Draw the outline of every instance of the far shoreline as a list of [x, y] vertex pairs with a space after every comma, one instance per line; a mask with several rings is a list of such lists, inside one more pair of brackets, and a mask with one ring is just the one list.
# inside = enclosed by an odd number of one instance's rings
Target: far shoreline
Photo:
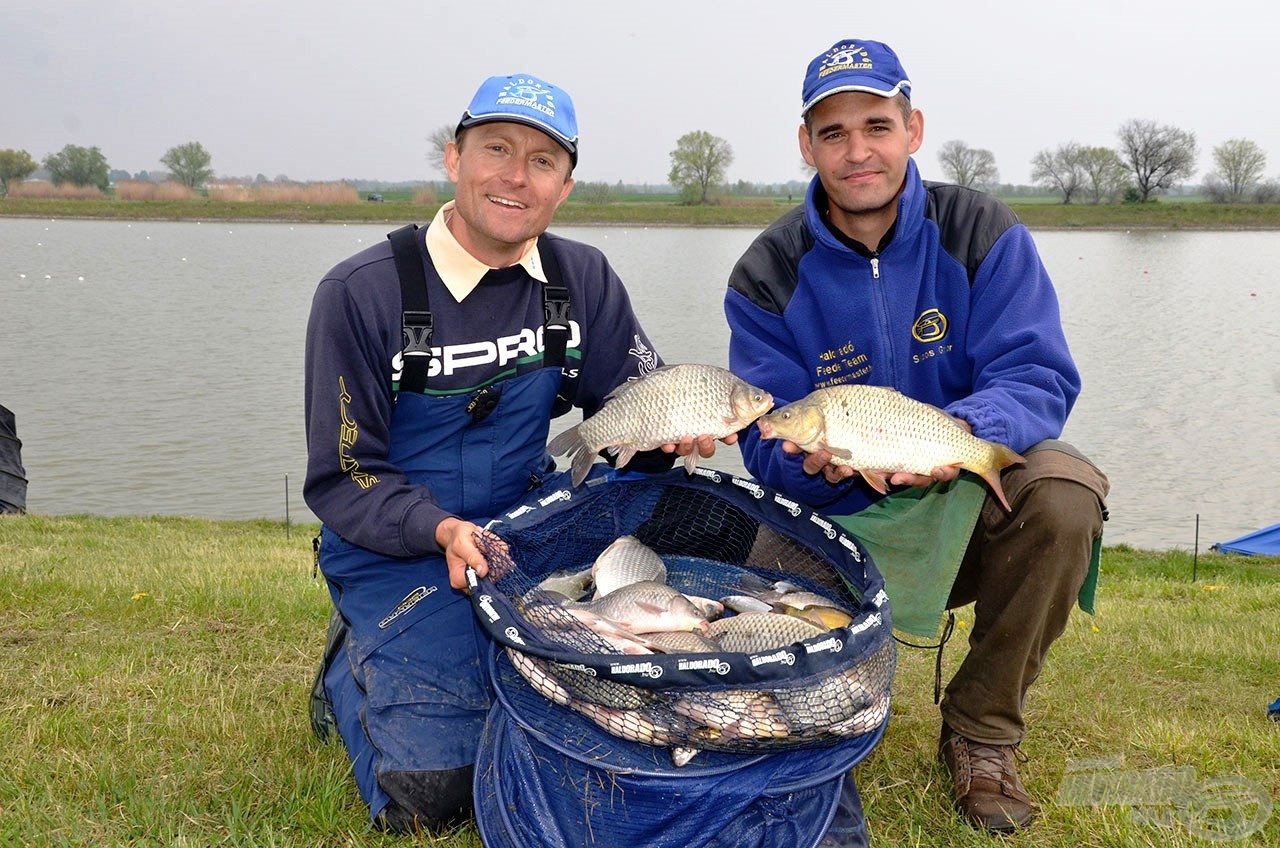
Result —
[[[81, 220], [180, 221], [219, 223], [358, 224], [399, 225], [410, 221], [429, 222], [440, 205], [400, 201], [324, 204], [194, 200], [188, 201], [0, 198], [0, 218]], [[1165, 199], [1153, 203], [1097, 205], [1004, 200], [1024, 224], [1032, 230], [1081, 231], [1269, 231], [1280, 230], [1280, 204], [1214, 204], [1192, 199]], [[552, 226], [681, 227], [764, 228], [797, 204], [781, 199], [760, 198], [703, 205], [685, 205], [673, 200], [620, 201], [595, 203], [571, 199], [558, 209]]]

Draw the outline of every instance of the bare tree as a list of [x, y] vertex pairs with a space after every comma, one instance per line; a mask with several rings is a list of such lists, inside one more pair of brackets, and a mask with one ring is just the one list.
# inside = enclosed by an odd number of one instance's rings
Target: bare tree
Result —
[[1073, 195], [1084, 186], [1086, 179], [1083, 157], [1084, 148], [1078, 142], [1072, 141], [1059, 146], [1056, 150], [1042, 150], [1033, 157], [1031, 178], [1033, 182], [1063, 194], [1063, 205], [1070, 205]]
[[1280, 180], [1272, 179], [1259, 184], [1255, 191], [1254, 200], [1259, 203], [1276, 203], [1280, 202]]
[[703, 204], [707, 203], [710, 186], [719, 184], [724, 180], [727, 169], [735, 157], [729, 142], [704, 131], [695, 131], [686, 134], [678, 139], [676, 148], [670, 153], [671, 167], [668, 177], [669, 182], [689, 198], [698, 197], [697, 203]]
[[944, 143], [939, 149], [937, 157], [943, 171], [949, 180], [964, 187], [982, 188], [999, 183], [999, 175], [996, 167], [994, 154], [988, 150], [969, 147], [964, 141], [952, 140]]
[[1267, 156], [1255, 142], [1244, 139], [1231, 139], [1213, 149], [1213, 157], [1217, 168], [1206, 177], [1205, 188], [1210, 198], [1217, 202], [1241, 202], [1256, 191], [1265, 170]]
[[444, 163], [445, 147], [449, 142], [454, 140], [455, 127], [446, 123], [440, 126], [427, 137], [428, 149], [426, 156], [429, 165], [436, 172], [442, 175], [447, 175]]
[[1111, 200], [1121, 195], [1128, 183], [1128, 169], [1115, 151], [1109, 148], [1099, 146], [1083, 148], [1081, 152], [1081, 166], [1085, 176], [1084, 190], [1095, 205], [1105, 200]]
[[1160, 125], [1152, 121], [1135, 119], [1123, 124], [1118, 132], [1121, 143], [1121, 156], [1134, 176], [1140, 202], [1148, 202], [1152, 196], [1170, 188], [1194, 174], [1198, 148], [1194, 134], [1169, 125]]

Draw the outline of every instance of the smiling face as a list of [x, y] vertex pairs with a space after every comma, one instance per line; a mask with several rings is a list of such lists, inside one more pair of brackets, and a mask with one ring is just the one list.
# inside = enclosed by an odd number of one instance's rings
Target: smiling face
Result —
[[547, 229], [558, 206], [566, 199], [573, 185], [569, 152], [545, 133], [522, 124], [507, 122], [491, 122], [467, 128], [459, 140], [446, 145], [445, 164], [449, 179], [456, 184], [455, 213], [449, 221], [450, 230], [463, 248], [490, 267], [505, 267], [518, 261], [530, 239], [536, 238]]
[[897, 98], [888, 98], [864, 92], [841, 92], [819, 101], [810, 111], [808, 120], [799, 129], [800, 149], [806, 162], [816, 168], [828, 196], [831, 222], [843, 232], [874, 250], [896, 218], [896, 200], [903, 185], [909, 156], [919, 148], [923, 138], [923, 115], [917, 110], [911, 110], [909, 119], [904, 117]]

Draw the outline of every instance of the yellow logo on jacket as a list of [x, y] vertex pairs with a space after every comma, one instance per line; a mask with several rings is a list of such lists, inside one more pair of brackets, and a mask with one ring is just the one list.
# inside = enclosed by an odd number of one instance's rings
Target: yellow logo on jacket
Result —
[[912, 337], [921, 343], [933, 343], [945, 338], [948, 330], [948, 320], [936, 307], [925, 311], [917, 318], [912, 327]]

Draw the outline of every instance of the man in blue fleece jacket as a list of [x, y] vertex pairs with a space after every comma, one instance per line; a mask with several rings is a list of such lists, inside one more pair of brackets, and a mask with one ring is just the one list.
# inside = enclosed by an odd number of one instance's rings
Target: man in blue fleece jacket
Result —
[[762, 439], [754, 427], [740, 443], [745, 467], [765, 483], [826, 512], [864, 539], [885, 576], [897, 623], [898, 603], [912, 601], [916, 579], [942, 586], [932, 626], [946, 608], [976, 603], [969, 653], [942, 698], [939, 755], [950, 773], [958, 809], [976, 826], [1003, 833], [1030, 824], [1037, 810], [1015, 771], [1015, 753], [1025, 733], [1023, 700], [1084, 586], [1101, 537], [1108, 486], [1105, 475], [1059, 438], [1081, 384], [1064, 336], [1056, 294], [1028, 231], [1005, 205], [980, 191], [923, 181], [912, 157], [923, 141], [924, 115], [912, 106], [910, 81], [893, 51], [880, 42], [844, 38], [809, 63], [802, 90], [801, 154], [816, 171], [802, 206], [780, 218], [756, 239], [733, 269], [726, 298], [731, 371], [772, 393], [779, 407], [824, 386], [859, 383], [889, 386], [947, 411], [978, 437], [1008, 445], [1027, 460], [1004, 470], [1001, 480], [1013, 510], [1008, 512], [979, 484], [958, 478], [957, 468], [937, 468], [928, 477], [896, 472], [889, 483], [904, 488], [883, 499], [851, 468], [832, 464], [827, 450], [806, 454], [790, 441]]

